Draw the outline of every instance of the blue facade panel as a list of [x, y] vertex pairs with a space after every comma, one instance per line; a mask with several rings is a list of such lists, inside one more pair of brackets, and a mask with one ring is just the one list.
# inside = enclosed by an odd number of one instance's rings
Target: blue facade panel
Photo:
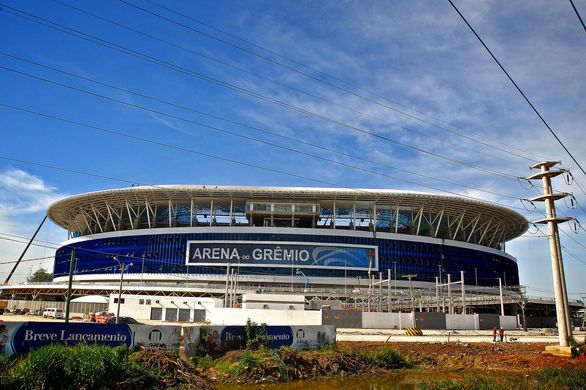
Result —
[[[322, 243], [373, 246], [378, 247], [378, 272], [382, 271], [385, 278], [388, 269], [396, 269], [398, 275], [409, 274], [417, 274], [417, 281], [435, 282], [435, 276], [451, 274], [454, 281], [459, 280], [460, 271], [465, 271], [465, 280], [467, 285], [493, 286], [497, 284], [496, 278], [502, 277], [506, 285], [519, 285], [517, 263], [507, 257], [477, 250], [452, 246], [390, 239], [345, 236], [255, 233], [179, 233], [175, 234], [159, 234], [103, 238], [83, 241], [61, 247], [56, 253], [54, 269], [55, 277], [68, 276], [70, 254], [73, 247], [77, 248], [75, 275], [114, 273], [119, 273], [118, 262], [111, 257], [115, 256], [126, 264], [133, 264], [126, 269], [130, 273], [215, 274], [225, 274], [226, 266], [200, 265], [185, 265], [188, 241], [268, 241]], [[366, 278], [368, 274], [367, 270], [324, 269], [312, 268], [302, 270], [309, 277], [331, 277]], [[240, 265], [240, 273], [247, 275], [263, 275], [268, 276], [291, 275], [291, 269], [280, 267], [247, 267]]]

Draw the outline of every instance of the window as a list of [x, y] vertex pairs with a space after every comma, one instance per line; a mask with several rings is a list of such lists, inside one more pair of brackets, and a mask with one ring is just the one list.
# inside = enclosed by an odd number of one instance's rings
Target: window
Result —
[[[121, 304], [124, 304], [125, 302], [125, 298], [121, 298], [120, 301]], [[118, 298], [114, 298], [114, 302], [115, 304], [118, 303]]]
[[144, 305], [144, 299], [139, 299], [139, 305]]
[[146, 305], [151, 305], [151, 300], [149, 299], [146, 300]]

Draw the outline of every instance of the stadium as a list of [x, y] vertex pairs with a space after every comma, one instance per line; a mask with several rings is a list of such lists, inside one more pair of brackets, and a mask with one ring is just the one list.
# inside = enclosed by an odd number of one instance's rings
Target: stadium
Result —
[[51, 220], [68, 231], [69, 239], [57, 250], [54, 268], [55, 283], [66, 282], [69, 274], [71, 251], [76, 250], [75, 278], [77, 282], [116, 282], [123, 264], [127, 283], [173, 282], [179, 285], [224, 285], [228, 274], [236, 271], [239, 288], [309, 288], [352, 289], [368, 286], [381, 277], [391, 279], [395, 285], [406, 286], [404, 275], [411, 275], [412, 285], [422, 288], [435, 285], [436, 277], [445, 282], [449, 275], [459, 278], [463, 270], [466, 284], [473, 286], [495, 286], [500, 277], [505, 285], [516, 286], [519, 282], [516, 259], [504, 251], [506, 242], [522, 234], [528, 228], [524, 216], [504, 207], [462, 197], [389, 190], [214, 186], [183, 186], [136, 187], [87, 193], [60, 200], [49, 207], [48, 215]]

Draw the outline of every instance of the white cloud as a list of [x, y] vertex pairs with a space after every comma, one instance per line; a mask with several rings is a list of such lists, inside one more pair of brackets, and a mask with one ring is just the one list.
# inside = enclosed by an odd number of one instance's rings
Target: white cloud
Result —
[[[0, 172], [0, 280], [6, 276], [13, 265], [8, 263], [17, 260], [25, 246], [27, 239], [31, 237], [44, 215], [48, 206], [53, 202], [70, 195], [58, 192], [57, 188], [48, 184], [40, 177], [16, 168], [10, 168]], [[44, 267], [52, 271], [53, 262], [49, 259], [43, 261], [22, 263], [17, 270], [12, 282], [23, 281], [32, 268]], [[51, 222], [47, 221], [38, 236], [37, 240], [56, 242], [62, 241], [65, 237], [63, 230], [59, 228], [55, 229]], [[31, 245], [24, 259], [52, 256], [54, 252], [52, 249]], [[6, 234], [19, 236], [25, 239], [20, 239]], [[25, 241], [18, 243], [10, 240]]]

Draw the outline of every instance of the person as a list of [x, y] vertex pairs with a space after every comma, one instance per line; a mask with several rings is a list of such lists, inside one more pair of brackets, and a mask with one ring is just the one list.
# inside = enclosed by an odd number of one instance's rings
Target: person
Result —
[[498, 341], [496, 340], [497, 336], [497, 327], [494, 327], [493, 330], [493, 342], [494, 342]]
[[499, 330], [499, 334], [500, 342], [503, 342], [504, 341], [504, 337], [505, 333], [504, 328], [501, 327]]
[[0, 324], [0, 354], [4, 354], [5, 352], [6, 344], [8, 340], [8, 335], [7, 331], [6, 326], [5, 324]]

